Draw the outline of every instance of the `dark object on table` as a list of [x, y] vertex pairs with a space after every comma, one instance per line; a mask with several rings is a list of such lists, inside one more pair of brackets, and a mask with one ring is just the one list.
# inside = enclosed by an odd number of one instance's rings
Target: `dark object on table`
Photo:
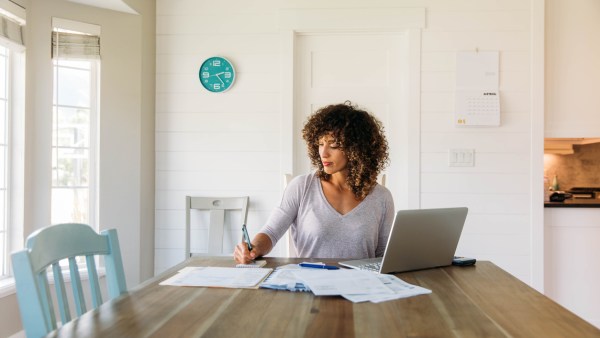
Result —
[[471, 258], [456, 256], [454, 256], [452, 263], [452, 265], [461, 266], [470, 266], [475, 264], [476, 263], [476, 259], [475, 258]]
[[555, 191], [557, 192], [553, 192], [550, 196], [550, 201], [553, 202], [564, 202], [565, 200], [566, 199], [571, 198], [573, 197], [571, 193], [568, 193], [560, 191]]

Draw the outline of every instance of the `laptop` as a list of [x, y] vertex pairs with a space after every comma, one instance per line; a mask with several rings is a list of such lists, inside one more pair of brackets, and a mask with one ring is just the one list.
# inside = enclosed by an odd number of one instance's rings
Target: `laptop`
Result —
[[468, 211], [467, 207], [447, 208], [403, 210], [397, 212], [394, 223], [391, 229], [384, 256], [377, 258], [343, 261], [338, 263], [346, 267], [383, 273], [401, 272], [431, 268], [450, 265], [454, 257]]

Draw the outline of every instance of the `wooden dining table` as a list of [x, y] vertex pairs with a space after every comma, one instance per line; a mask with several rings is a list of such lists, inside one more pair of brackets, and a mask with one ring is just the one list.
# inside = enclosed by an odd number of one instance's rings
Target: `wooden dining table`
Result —
[[[50, 333], [48, 337], [315, 337], [600, 337], [600, 330], [490, 262], [480, 260], [473, 266], [464, 267], [450, 266], [395, 274], [406, 282], [429, 289], [433, 293], [379, 303], [354, 303], [339, 296], [315, 296], [309, 292], [295, 292], [266, 289], [245, 289], [168, 286], [158, 284], [187, 266], [214, 266], [231, 267], [235, 265], [230, 257], [193, 257], [132, 289], [126, 294], [109, 301]], [[266, 268], [312, 260], [293, 258], [267, 258]], [[330, 264], [337, 264], [336, 260], [317, 260]]]

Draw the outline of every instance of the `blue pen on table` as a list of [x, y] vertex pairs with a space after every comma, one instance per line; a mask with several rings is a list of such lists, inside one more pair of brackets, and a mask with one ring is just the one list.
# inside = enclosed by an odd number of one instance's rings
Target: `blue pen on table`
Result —
[[300, 263], [299, 265], [300, 267], [311, 268], [324, 269], [331, 270], [335, 270], [340, 268], [336, 266], [327, 265], [320, 263], [308, 263], [304, 262], [306, 263]]
[[249, 235], [248, 234], [247, 229], [245, 224], [243, 224], [242, 229], [244, 241], [247, 243], [248, 250], [251, 251], [252, 249], [252, 245], [250, 241]]

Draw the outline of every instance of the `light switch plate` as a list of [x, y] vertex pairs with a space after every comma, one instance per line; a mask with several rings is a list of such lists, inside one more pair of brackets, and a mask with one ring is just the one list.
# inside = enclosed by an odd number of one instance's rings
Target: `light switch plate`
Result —
[[448, 165], [451, 167], [470, 167], [474, 166], [474, 159], [475, 153], [474, 149], [449, 149], [448, 156]]

